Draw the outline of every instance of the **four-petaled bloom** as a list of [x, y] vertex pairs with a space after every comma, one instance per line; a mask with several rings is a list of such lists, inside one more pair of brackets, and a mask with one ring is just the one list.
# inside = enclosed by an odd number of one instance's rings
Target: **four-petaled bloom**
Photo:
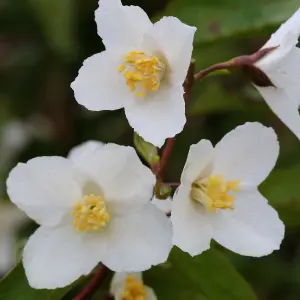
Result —
[[113, 277], [111, 285], [110, 290], [111, 295], [113, 295], [115, 300], [156, 300], [157, 298], [152, 288], [149, 287], [143, 284], [142, 275], [140, 272], [136, 273], [128, 273], [122, 272], [120, 273], [115, 273]]
[[68, 159], [60, 157], [45, 157], [35, 158], [27, 162], [18, 164], [11, 172], [7, 181], [8, 192], [10, 199], [30, 217], [41, 225], [29, 239], [24, 249], [23, 256], [23, 262], [26, 274], [31, 286], [35, 288], [56, 288], [65, 286], [72, 282], [82, 275], [89, 274], [100, 261], [112, 270], [133, 272], [147, 269], [166, 260], [172, 245], [172, 225], [166, 216], [150, 202], [152, 195], [155, 179], [151, 171], [142, 164], [133, 148], [111, 144], [102, 145], [92, 142], [84, 145], [71, 153]]
[[210, 242], [212, 238], [225, 247], [239, 254], [258, 257], [268, 254], [279, 247], [284, 235], [284, 225], [280, 220], [276, 211], [269, 204], [256, 188], [268, 175], [276, 163], [279, 151], [279, 146], [276, 135], [272, 129], [265, 127], [258, 123], [248, 123], [238, 127], [226, 135], [214, 148], [208, 140], [202, 140], [197, 144], [191, 146], [181, 180], [181, 184], [173, 199], [171, 220], [173, 225], [173, 243], [193, 256], [199, 254], [210, 247]]
[[273, 48], [267, 55], [255, 63], [255, 66], [264, 72], [268, 77], [274, 86], [263, 87], [255, 86], [273, 111], [300, 140], [300, 118], [298, 110], [300, 102], [300, 78], [299, 74], [300, 56], [300, 49], [296, 47], [300, 31], [300, 9], [298, 9], [290, 19], [285, 23], [273, 34], [268, 42], [264, 45], [262, 49]]
[[156, 23], [152, 24], [145, 12], [141, 8], [134, 6], [122, 6], [121, 0], [100, 0], [98, 9], [95, 14], [99, 34], [107, 50], [92, 56], [85, 60], [77, 78], [71, 85], [75, 95], [76, 100], [90, 110], [100, 111], [105, 110], [116, 110], [124, 107], [126, 116], [131, 126], [141, 136], [147, 141], [159, 147], [163, 145], [166, 138], [172, 137], [182, 131], [186, 121], [185, 114], [185, 105], [183, 97], [183, 85], [190, 62], [193, 46], [193, 39], [196, 28], [184, 24], [175, 17], [165, 17]]

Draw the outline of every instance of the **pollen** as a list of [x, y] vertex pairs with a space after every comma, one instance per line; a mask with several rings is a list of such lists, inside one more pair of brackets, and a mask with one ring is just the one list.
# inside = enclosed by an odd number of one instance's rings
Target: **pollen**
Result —
[[143, 283], [144, 282], [139, 281], [136, 277], [132, 275], [128, 275], [125, 281], [125, 284], [124, 291], [121, 297], [121, 300], [147, 300], [146, 293], [146, 289]]
[[199, 202], [206, 207], [206, 209], [212, 212], [216, 212], [216, 209], [234, 209], [234, 201], [236, 198], [234, 194], [239, 191], [240, 180], [230, 181], [226, 181], [223, 176], [219, 174], [220, 175], [210, 176], [203, 180], [196, 180], [192, 185], [191, 194], [191, 198], [196, 201]]
[[123, 74], [130, 92], [135, 92], [136, 96], [142, 98], [146, 96], [147, 92], [155, 92], [160, 88], [161, 82], [164, 76], [166, 67], [164, 63], [156, 56], [148, 56], [143, 52], [135, 51], [131, 51], [126, 55], [125, 59], [125, 63], [119, 66], [119, 72]]
[[107, 225], [110, 220], [110, 215], [107, 210], [105, 202], [102, 196], [96, 196], [92, 194], [88, 195], [85, 195], [82, 200], [76, 202], [73, 207], [73, 211], [72, 213], [74, 218], [73, 223], [74, 228], [79, 231], [95, 231], [99, 230]]

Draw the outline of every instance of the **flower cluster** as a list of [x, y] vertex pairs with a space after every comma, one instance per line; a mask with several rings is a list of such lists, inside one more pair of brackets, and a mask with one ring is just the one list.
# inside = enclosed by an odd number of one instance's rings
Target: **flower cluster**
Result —
[[[173, 245], [192, 255], [197, 255], [210, 248], [211, 239], [239, 254], [257, 257], [269, 254], [279, 248], [284, 235], [284, 226], [277, 213], [257, 189], [275, 166], [279, 153], [279, 144], [274, 130], [259, 123], [246, 123], [225, 135], [215, 147], [207, 139], [191, 146], [179, 185], [172, 199], [158, 200], [153, 194], [156, 181], [162, 181], [161, 177], [144, 165], [133, 148], [94, 141], [87, 142], [71, 150], [68, 157], [37, 157], [25, 163], [19, 163], [11, 172], [7, 180], [7, 191], [12, 201], [40, 226], [27, 242], [23, 254], [23, 264], [31, 287], [53, 289], [68, 285], [81, 276], [89, 274], [100, 262], [115, 272], [110, 291], [119, 300], [140, 299], [155, 300], [156, 296], [152, 290], [143, 284], [140, 272], [166, 261]], [[183, 84], [190, 64], [195, 28], [184, 24], [175, 17], [165, 17], [153, 24], [143, 10], [134, 6], [123, 6], [119, 0], [100, 0], [95, 16], [99, 35], [103, 40], [106, 50], [85, 60], [77, 78], [72, 84], [76, 100], [90, 110], [114, 110], [124, 108], [129, 123], [141, 137], [160, 148], [167, 139], [182, 131], [186, 121]], [[298, 110], [298, 78], [294, 63], [300, 59], [299, 49], [295, 47], [300, 30], [300, 10], [271, 37], [263, 49], [271, 49], [252, 66], [264, 73], [271, 84], [267, 86], [256, 86], [269, 105], [300, 139], [300, 120]]]

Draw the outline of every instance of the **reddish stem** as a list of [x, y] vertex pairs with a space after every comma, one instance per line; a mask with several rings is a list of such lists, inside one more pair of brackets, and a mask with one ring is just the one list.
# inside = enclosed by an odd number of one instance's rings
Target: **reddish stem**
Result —
[[209, 74], [215, 71], [220, 70], [228, 69], [232, 68], [233, 64], [232, 60], [227, 62], [224, 62], [212, 65], [207, 68], [202, 70], [198, 73], [194, 75], [194, 79], [195, 81], [200, 80]]
[[98, 269], [95, 271], [87, 285], [72, 299], [75, 300], [83, 300], [87, 299], [87, 297], [91, 296], [96, 290], [99, 284], [101, 284], [101, 283], [105, 277], [105, 274], [108, 269], [104, 265], [100, 265]]
[[174, 137], [168, 139], [162, 153], [159, 167], [158, 167], [156, 175], [160, 180], [163, 176], [163, 172], [164, 173], [167, 162], [170, 154], [171, 154], [174, 144], [176, 140], [176, 138]]

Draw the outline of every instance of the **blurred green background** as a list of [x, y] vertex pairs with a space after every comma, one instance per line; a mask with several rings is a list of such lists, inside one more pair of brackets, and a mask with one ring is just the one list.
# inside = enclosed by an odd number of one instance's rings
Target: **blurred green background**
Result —
[[[70, 86], [85, 58], [104, 49], [101, 40], [98, 36], [94, 19], [94, 11], [98, 5], [97, 0], [0, 0], [0, 198], [0, 271], [3, 275], [13, 263], [15, 249], [21, 248], [26, 238], [36, 226], [27, 221], [9, 205], [5, 190], [5, 181], [9, 171], [19, 161], [26, 161], [32, 157], [46, 155], [66, 155], [73, 146], [90, 139], [129, 145], [133, 145], [133, 132], [126, 120], [123, 110], [111, 112], [91, 112], [80, 106], [74, 99]], [[268, 126], [272, 126], [278, 134], [281, 147], [280, 157], [276, 168], [260, 189], [278, 211], [286, 226], [286, 234], [281, 249], [268, 257], [257, 259], [238, 256], [217, 246], [197, 260], [193, 260], [175, 249], [169, 262], [146, 273], [146, 283], [153, 285], [160, 299], [220, 300], [227, 299], [255, 299], [249, 288], [230, 265], [223, 253], [254, 290], [258, 300], [300, 300], [300, 143], [269, 109], [249, 82], [238, 74], [210, 76], [194, 87], [191, 100], [187, 105], [188, 121], [183, 132], [179, 135], [166, 172], [166, 181], [178, 182], [190, 145], [204, 138], [217, 142], [223, 135], [235, 127], [248, 121], [259, 121]], [[249, 54], [259, 49], [273, 31], [299, 7], [300, 0], [124, 0], [123, 4], [139, 5], [155, 20], [164, 15], [176, 16], [186, 23], [197, 27], [193, 56], [196, 60], [196, 70], [241, 54]], [[43, 294], [36, 295], [28, 289], [20, 266], [15, 272], [19, 275], [0, 286], [0, 299], [61, 299], [67, 291], [47, 297]], [[17, 283], [19, 288], [13, 295], [10, 291]], [[63, 299], [71, 299], [73, 291]], [[100, 300], [100, 294], [93, 297]]]

